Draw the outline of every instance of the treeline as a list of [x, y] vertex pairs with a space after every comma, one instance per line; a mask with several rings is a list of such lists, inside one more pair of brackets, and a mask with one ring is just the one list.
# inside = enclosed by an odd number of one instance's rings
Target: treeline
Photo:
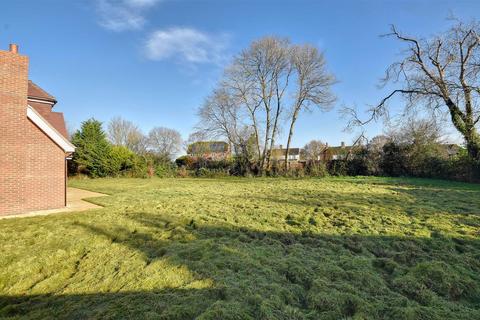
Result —
[[72, 141], [77, 147], [72, 160], [69, 164], [69, 174], [74, 175], [80, 174], [92, 177], [122, 176], [129, 177], [207, 177], [240, 176], [301, 177], [348, 176], [369, 175], [378, 176], [438, 178], [472, 182], [480, 182], [480, 161], [472, 159], [465, 148], [452, 144], [445, 144], [442, 140], [441, 130], [435, 122], [421, 121], [411, 121], [396, 130], [369, 140], [363, 140], [354, 145], [336, 149], [333, 154], [327, 145], [318, 140], [313, 140], [302, 148], [300, 161], [293, 161], [286, 170], [283, 161], [271, 160], [269, 168], [261, 170], [256, 161], [249, 161], [240, 155], [235, 155], [219, 160], [210, 160], [200, 156], [182, 156], [173, 160], [182, 147], [182, 142], [179, 134], [167, 128], [155, 128], [147, 135], [143, 135], [131, 122], [117, 118], [110, 121], [107, 133], [103, 130], [101, 122], [91, 119], [82, 123], [81, 129], [73, 134]]
[[131, 122], [120, 118], [114, 118], [109, 122], [107, 133], [103, 128], [102, 122], [92, 119], [83, 122], [80, 129], [71, 135], [71, 141], [77, 147], [72, 159], [68, 164], [69, 175], [83, 175], [91, 177], [116, 177], [120, 176], [145, 178], [156, 175], [162, 177], [176, 175], [176, 168], [172, 160], [181, 149], [182, 141], [180, 134], [176, 130], [160, 127], [153, 128], [146, 136], [141, 132], [138, 127]]
[[401, 176], [435, 178], [458, 180], [471, 182], [480, 181], [480, 161], [469, 156], [467, 148], [454, 144], [449, 144], [444, 141], [444, 129], [435, 119], [423, 120], [410, 119], [403, 119], [395, 126], [390, 128], [385, 135], [378, 136], [365, 143], [353, 147], [351, 155], [347, 159], [329, 162], [329, 170], [331, 174], [344, 175], [362, 175], [391, 176], [396, 177]]
[[[270, 166], [264, 171], [262, 175], [276, 177], [280, 176], [295, 177], [321, 177], [329, 175], [338, 176], [369, 176], [418, 177], [446, 179], [473, 182], [480, 182], [480, 161], [470, 158], [467, 149], [455, 144], [449, 144], [444, 141], [442, 126], [432, 119], [427, 120], [404, 119], [396, 126], [391, 128], [383, 135], [377, 136], [369, 140], [365, 138], [358, 140], [353, 146], [339, 147], [332, 148], [318, 140], [312, 140], [301, 149], [300, 161], [292, 161], [286, 170], [283, 161], [271, 160]], [[255, 161], [246, 162], [240, 157], [216, 161], [195, 157], [184, 156], [176, 160], [177, 166], [186, 169], [191, 175], [200, 176], [223, 176], [227, 175], [244, 176], [252, 176], [259, 175], [260, 171]]]
[[381, 149], [377, 149], [375, 146], [369, 145], [358, 147], [349, 159], [333, 160], [327, 162], [327, 172], [332, 175], [369, 176], [410, 177], [415, 177], [445, 179], [469, 182], [480, 182], [480, 161], [471, 159], [468, 155], [466, 149], [460, 148], [456, 154], [449, 155], [445, 145], [431, 145], [423, 147], [430, 148], [429, 152], [423, 153], [418, 153], [418, 145], [414, 144], [397, 143], [393, 141], [388, 141]]
[[[468, 155], [467, 150], [456, 145], [434, 144], [425, 144], [398, 142], [390, 140], [380, 135], [367, 144], [354, 147], [342, 154], [343, 158], [337, 159], [328, 158], [324, 160], [306, 159], [294, 164], [290, 164], [289, 168], [285, 170], [283, 162], [272, 160], [271, 165], [268, 170], [263, 171], [263, 176], [276, 177], [294, 177], [298, 178], [307, 177], [342, 176], [378, 176], [401, 177], [415, 177], [445, 179], [469, 182], [480, 182], [480, 161], [471, 159]], [[223, 160], [209, 160], [187, 156], [183, 156], [176, 161], [177, 169], [182, 171], [177, 175], [184, 176], [216, 177], [225, 176], [258, 176], [260, 171], [255, 163], [250, 163], [251, 167], [246, 171], [244, 161], [234, 157]], [[378, 140], [385, 141], [382, 145], [377, 144]]]

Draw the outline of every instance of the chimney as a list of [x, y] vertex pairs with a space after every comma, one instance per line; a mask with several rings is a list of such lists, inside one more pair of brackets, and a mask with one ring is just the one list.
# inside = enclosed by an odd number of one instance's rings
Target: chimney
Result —
[[279, 149], [282, 150], [283, 149], [283, 145], [279, 145]]
[[341, 148], [345, 148], [345, 143], [343, 140], [341, 143]]
[[28, 120], [26, 115], [28, 103], [27, 99], [28, 93], [28, 57], [17, 54], [19, 48], [15, 45], [10, 45], [10, 50], [0, 50], [0, 137], [0, 215], [5, 212], [20, 212], [20, 210], [28, 208], [29, 198], [25, 191], [26, 187], [27, 158], [29, 154], [26, 146], [29, 141], [28, 131], [29, 125]]
[[9, 47], [9, 51], [13, 53], [18, 54], [18, 52], [19, 46], [16, 44], [10, 44]]

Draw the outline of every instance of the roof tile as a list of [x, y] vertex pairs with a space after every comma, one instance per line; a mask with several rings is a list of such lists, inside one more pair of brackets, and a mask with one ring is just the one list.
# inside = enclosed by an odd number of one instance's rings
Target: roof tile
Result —
[[[63, 113], [56, 112], [52, 112], [52, 106], [47, 104], [33, 101], [29, 101], [29, 105], [33, 108], [62, 135], [66, 138], [68, 138], [66, 127], [64, 119]], [[33, 98], [47, 101], [55, 103], [57, 102], [56, 99], [41, 88], [29, 80], [28, 90], [28, 94], [29, 98]]]
[[51, 95], [34, 83], [33, 81], [29, 80], [28, 85], [28, 97], [30, 98], [34, 98], [48, 101], [56, 103], [57, 102], [56, 98]]

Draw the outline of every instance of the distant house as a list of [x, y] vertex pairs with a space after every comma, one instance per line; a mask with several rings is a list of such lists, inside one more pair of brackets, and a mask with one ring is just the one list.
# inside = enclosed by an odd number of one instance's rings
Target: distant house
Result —
[[352, 146], [346, 146], [344, 142], [342, 141], [340, 146], [330, 146], [326, 145], [325, 148], [322, 153], [321, 159], [317, 159], [320, 160], [326, 161], [333, 160], [344, 160], [351, 151], [352, 153]]
[[[308, 158], [305, 154], [304, 149], [300, 148], [290, 148], [288, 158], [289, 163], [304, 163], [308, 161], [323, 161], [338, 160], [342, 160], [346, 158], [348, 154], [352, 152], [353, 146], [346, 146], [342, 141], [340, 146], [329, 146], [327, 143], [318, 156], [314, 159]], [[280, 145], [278, 148], [273, 148], [271, 154], [271, 160], [281, 162], [285, 160], [286, 149]]]
[[228, 143], [221, 141], [199, 141], [189, 145], [187, 152], [189, 156], [194, 157], [202, 158], [210, 160], [223, 160], [229, 158], [231, 155], [231, 151]]
[[[346, 146], [344, 142], [342, 142], [341, 146], [331, 147], [326, 144], [325, 147], [319, 155], [314, 159], [307, 159], [303, 148], [290, 148], [289, 150], [288, 161], [292, 163], [293, 162], [306, 162], [307, 160], [322, 161], [337, 160], [344, 159], [352, 147]], [[285, 160], [286, 148], [283, 148], [281, 145], [277, 148], [272, 149], [271, 156], [271, 160], [280, 162]]]
[[[277, 148], [272, 149], [271, 154], [271, 160], [276, 161], [284, 161], [285, 159], [286, 152], [286, 148], [283, 148], [281, 145]], [[299, 162], [301, 159], [301, 149], [299, 148], [289, 148], [288, 157], [288, 161], [291, 162]]]
[[452, 158], [458, 155], [462, 149], [462, 147], [456, 144], [442, 144], [441, 146], [445, 153], [448, 158]]
[[66, 206], [66, 161], [76, 148], [68, 141], [63, 114], [52, 111], [57, 102], [55, 98], [28, 79], [28, 57], [18, 54], [18, 46], [10, 45], [10, 51], [0, 51], [0, 216], [36, 210], [60, 208]]

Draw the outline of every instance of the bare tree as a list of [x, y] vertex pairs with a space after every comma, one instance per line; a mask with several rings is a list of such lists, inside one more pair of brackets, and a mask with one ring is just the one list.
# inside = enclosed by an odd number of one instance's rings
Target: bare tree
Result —
[[241, 63], [241, 60], [237, 57], [232, 65], [228, 67], [221, 85], [226, 88], [240, 110], [244, 109], [254, 134], [256, 148], [257, 158], [260, 158], [262, 153], [261, 150], [260, 138], [261, 132], [260, 114], [261, 108], [260, 108], [262, 101], [255, 93], [255, 82], [248, 69], [245, 65]]
[[296, 46], [292, 51], [291, 61], [296, 79], [296, 87], [294, 93], [295, 98], [293, 104], [290, 116], [290, 122], [285, 155], [285, 169], [288, 169], [288, 159], [290, 146], [295, 124], [301, 111], [311, 111], [311, 107], [318, 107], [324, 110], [328, 110], [333, 104], [335, 97], [330, 90], [335, 81], [335, 77], [326, 71], [326, 63], [323, 54], [316, 48], [310, 45], [304, 45], [302, 46]]
[[181, 134], [176, 130], [168, 128], [162, 127], [156, 127], [151, 129], [148, 135], [149, 146], [154, 152], [163, 157], [170, 159], [170, 160], [181, 150], [182, 142]]
[[[280, 119], [284, 106], [284, 98], [288, 85], [291, 72], [291, 65], [289, 60], [291, 47], [290, 42], [286, 39], [274, 37], [266, 37], [252, 43], [249, 48], [236, 57], [232, 65], [227, 71], [224, 82], [226, 86], [230, 88], [237, 99], [236, 100], [244, 105], [251, 120], [254, 133], [256, 138], [260, 164], [260, 168], [269, 167], [270, 155], [279, 131]], [[262, 121], [264, 125], [260, 128]]]
[[126, 146], [131, 150], [136, 153], [141, 155], [147, 152], [148, 146], [148, 137], [145, 136], [140, 130], [136, 130], [131, 132], [128, 137]]
[[132, 121], [125, 120], [120, 117], [116, 117], [111, 119], [108, 125], [108, 138], [112, 144], [117, 145], [124, 146], [137, 153], [141, 154], [145, 152], [147, 148], [147, 139], [138, 127], [138, 126], [131, 122]]
[[119, 145], [124, 146], [127, 144], [127, 138], [130, 132], [138, 129], [132, 122], [125, 120], [120, 117], [113, 117], [110, 121], [108, 125], [108, 137], [111, 143], [115, 145]]
[[225, 139], [230, 144], [230, 150], [233, 150], [236, 155], [241, 155], [250, 160], [256, 154], [246, 145], [250, 144], [252, 133], [255, 137], [255, 134], [250, 126], [244, 122], [241, 110], [235, 96], [224, 87], [218, 89], [214, 90], [213, 94], [207, 98], [205, 102], [198, 112], [200, 120], [195, 131], [204, 137], [216, 139]]
[[417, 144], [421, 145], [432, 144], [439, 144], [444, 143], [444, 132], [442, 128], [435, 118], [425, 119], [412, 116], [406, 119], [402, 119], [396, 124], [391, 126], [387, 132], [388, 139], [396, 143], [412, 145]]
[[306, 144], [303, 149], [303, 156], [308, 160], [318, 160], [325, 150], [327, 145], [320, 140], [312, 140]]
[[480, 136], [478, 132], [478, 124], [480, 120], [480, 106], [477, 100], [480, 95], [480, 49], [479, 26], [477, 22], [466, 24], [456, 21], [454, 25], [447, 31], [430, 38], [418, 38], [404, 35], [392, 25], [390, 34], [385, 35], [392, 37], [405, 44], [407, 48], [403, 53], [403, 59], [392, 64], [387, 70], [385, 77], [382, 82], [383, 85], [390, 83], [399, 86], [387, 95], [375, 106], [370, 109], [370, 117], [364, 121], [360, 120], [355, 111], [349, 110], [352, 117], [350, 124], [357, 125], [363, 125], [388, 113], [387, 102], [396, 95], [400, 95], [404, 97], [407, 103], [405, 112], [421, 110], [428, 111], [441, 111], [449, 114], [451, 122], [458, 132], [464, 137], [470, 157], [478, 159], [480, 155]]
[[374, 175], [380, 175], [382, 171], [381, 166], [382, 158], [384, 155], [384, 146], [392, 140], [384, 134], [375, 136], [367, 142], [366, 147], [367, 152], [365, 162], [366, 160], [367, 167], [369, 172]]
[[[251, 150], [247, 153], [251, 155], [252, 145], [256, 150], [257, 161], [260, 172], [270, 167], [270, 155], [281, 130], [288, 107], [293, 106], [289, 115], [289, 132], [287, 152], [291, 141], [294, 127], [299, 115], [302, 110], [312, 110], [314, 105], [326, 110], [333, 103], [334, 98], [330, 91], [331, 86], [335, 80], [325, 69], [325, 61], [322, 54], [315, 48], [307, 45], [299, 47], [294, 46], [286, 39], [274, 37], [266, 37], [252, 43], [248, 48], [235, 57], [232, 63], [226, 70], [223, 78], [219, 85], [200, 110], [199, 114], [201, 122], [202, 131], [214, 136], [218, 134], [226, 139], [239, 150]], [[296, 85], [291, 79], [297, 79]]]
[[368, 149], [375, 152], [381, 152], [385, 144], [389, 142], [391, 140], [388, 136], [384, 135], [377, 135], [368, 141], [367, 146]]
[[225, 138], [228, 142], [232, 150], [234, 150], [237, 139], [237, 132], [238, 122], [241, 121], [240, 117], [238, 113], [238, 108], [225, 88], [222, 87], [218, 89], [215, 89], [212, 95], [208, 96], [202, 106], [198, 111], [197, 114], [200, 120], [196, 128], [196, 130], [204, 136], [215, 139], [220, 138]]

